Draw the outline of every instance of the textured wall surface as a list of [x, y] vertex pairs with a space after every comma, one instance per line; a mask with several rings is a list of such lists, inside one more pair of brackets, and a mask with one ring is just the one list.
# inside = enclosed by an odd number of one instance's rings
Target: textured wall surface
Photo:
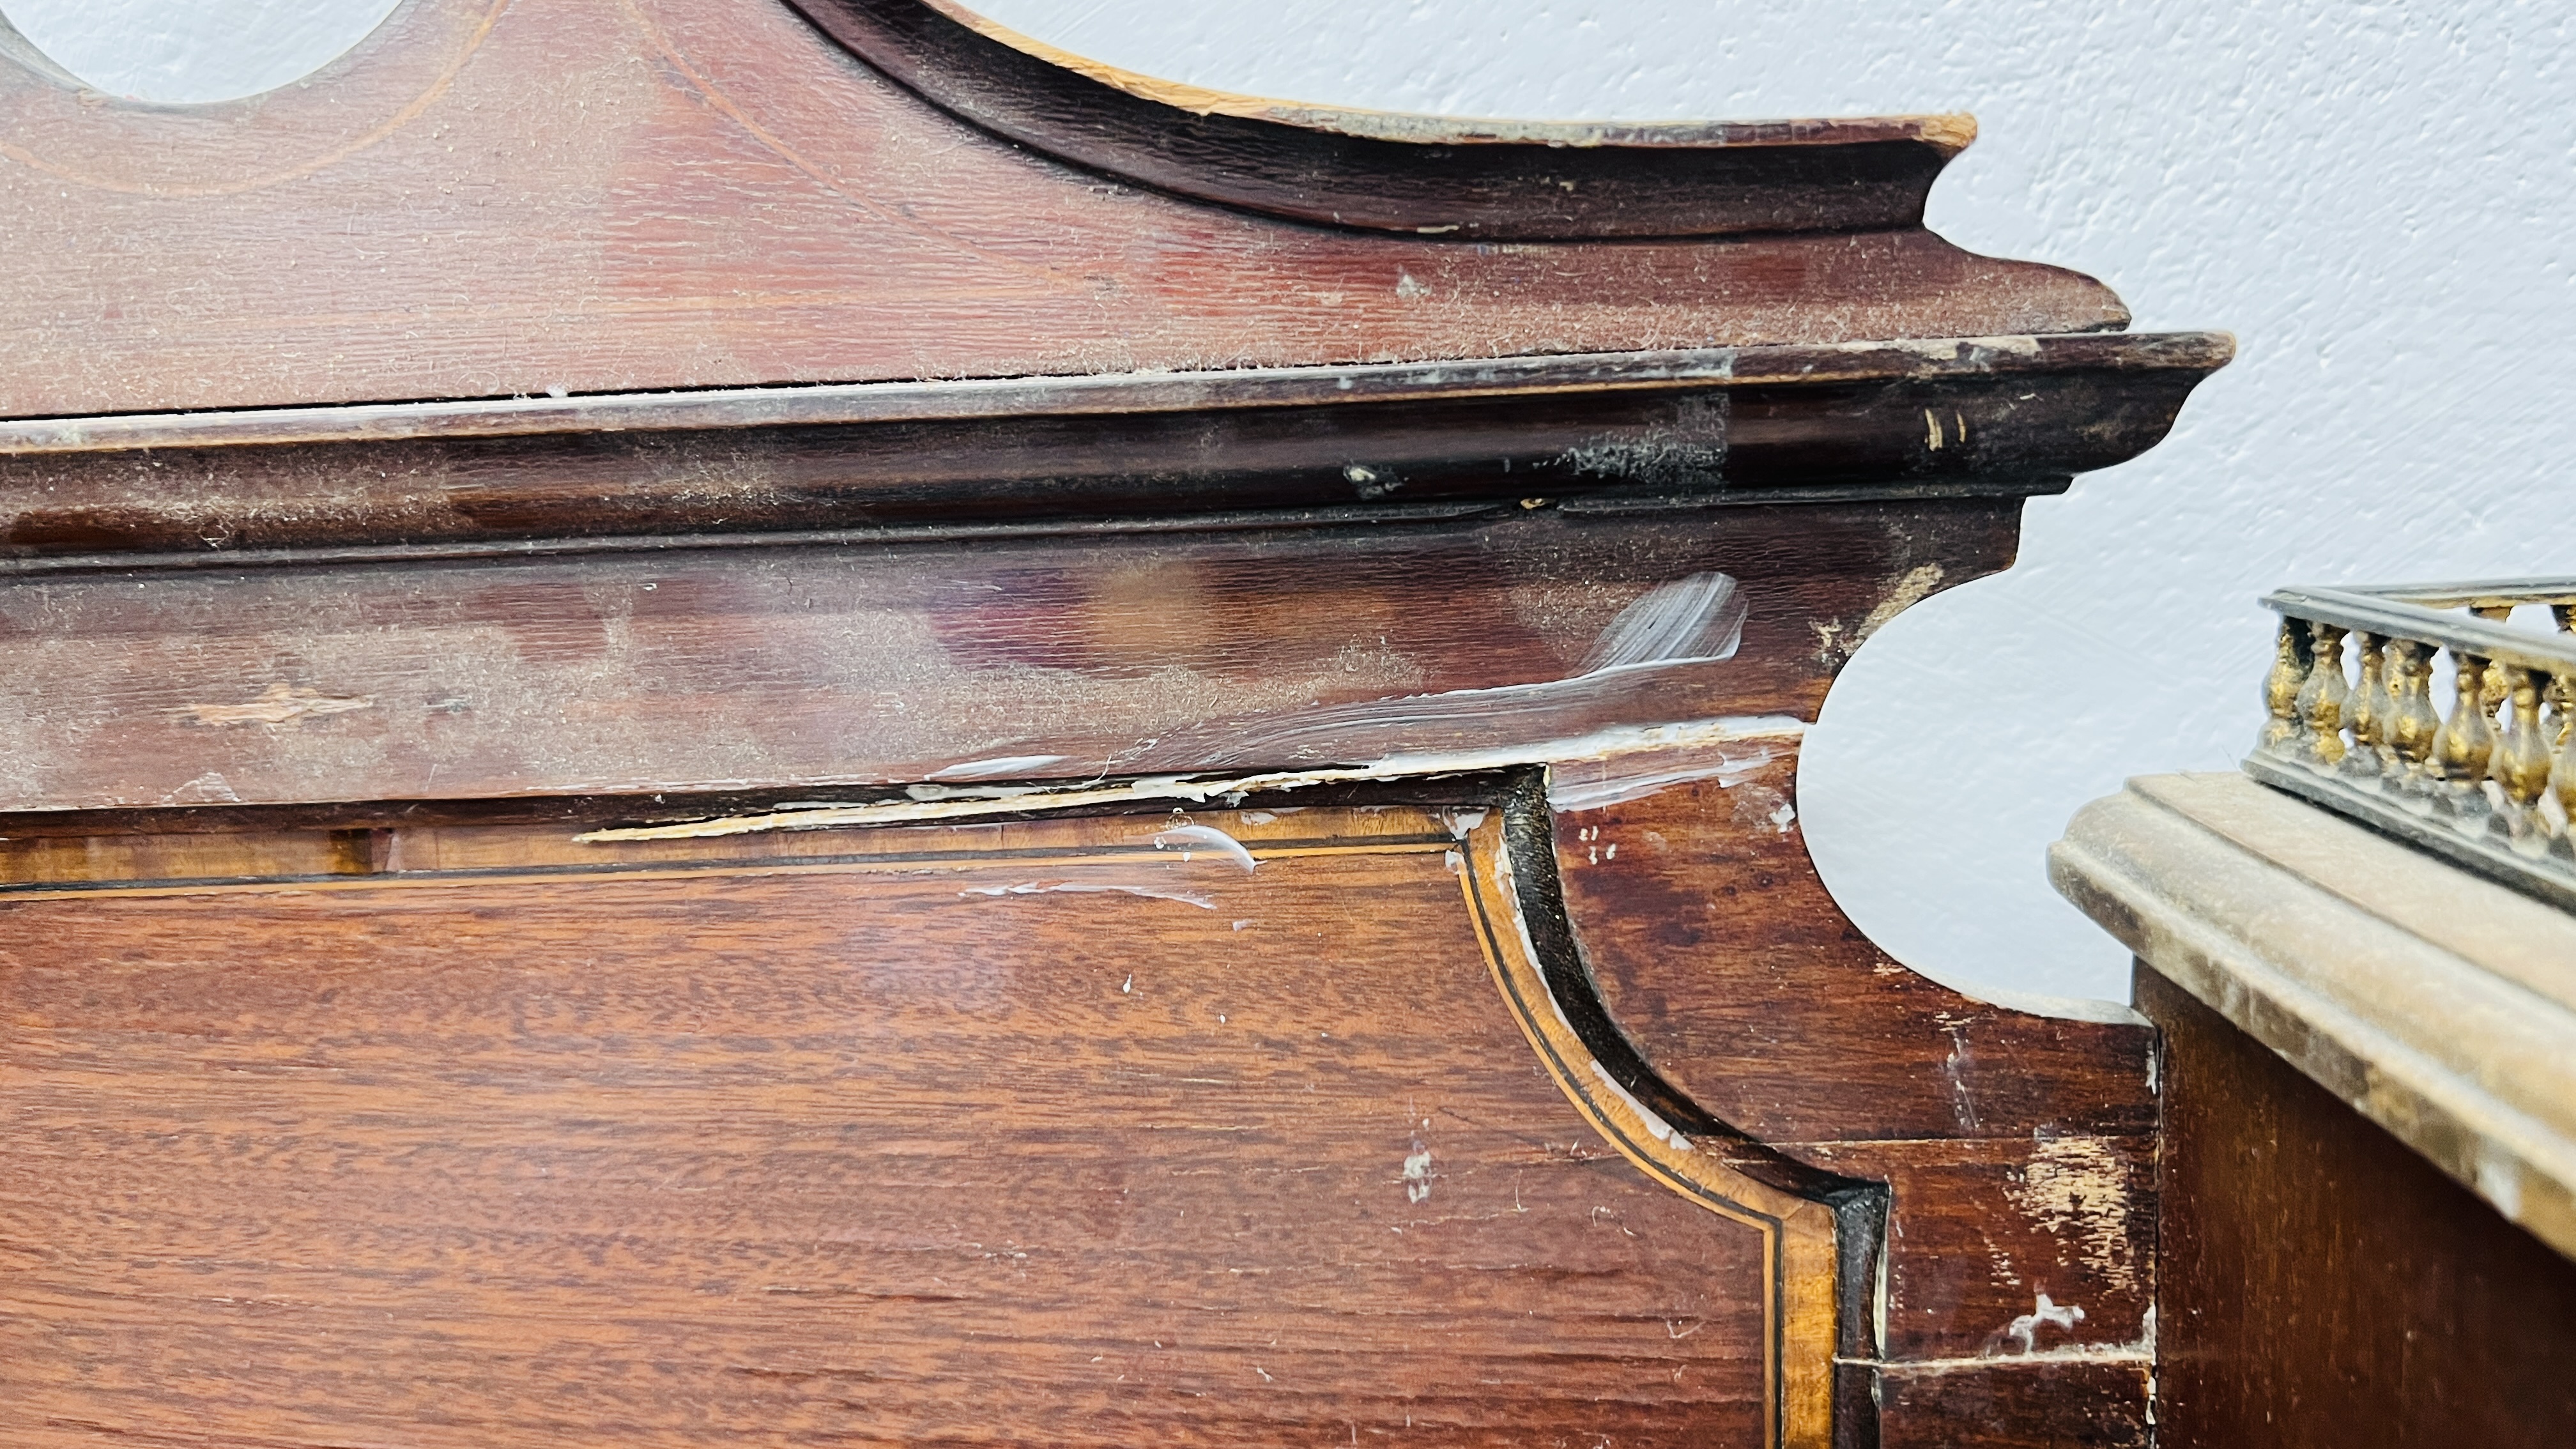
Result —
[[[1900, 959], [1971, 992], [2124, 997], [2124, 955], [2045, 886], [2040, 856], [2076, 807], [2135, 772], [2228, 768], [2255, 732], [2271, 624], [2253, 601], [2269, 585], [2576, 572], [2576, 491], [2563, 478], [2576, 444], [2576, 286], [2569, 239], [2576, 231], [2576, 9], [2561, 3], [2407, 7], [2304, 0], [1987, 0], [1786, 0], [1688, 5], [1646, 0], [980, 0], [993, 17], [1070, 49], [1152, 74], [1290, 98], [1408, 110], [1525, 117], [1754, 118], [1966, 109], [1984, 132], [1933, 193], [1933, 226], [1973, 250], [2061, 263], [2104, 277], [2131, 303], [2140, 329], [2222, 327], [2239, 333], [2243, 357], [2201, 389], [2166, 445], [2031, 507], [2022, 564], [1904, 613], [1856, 657], [1832, 694], [1802, 771], [1803, 820], [1829, 884], [1856, 920]], [[65, 66], [108, 89], [183, 99], [242, 93], [345, 48], [382, 0], [0, 0], [0, 6]], [[178, 33], [154, 11], [238, 17], [141, 71], [111, 72], [146, 34]]]
[[341, 54], [381, 23], [400, 0], [9, 0], [0, 10], [25, 38], [75, 76], [106, 93], [172, 103], [203, 103], [252, 95], [299, 79]]

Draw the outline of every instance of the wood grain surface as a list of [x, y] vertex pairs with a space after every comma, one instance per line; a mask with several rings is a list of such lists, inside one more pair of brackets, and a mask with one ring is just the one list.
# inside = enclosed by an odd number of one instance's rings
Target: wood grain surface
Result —
[[2576, 1438], [2576, 1267], [2275, 1053], [2141, 962], [2134, 994], [2163, 1030], [2168, 1061], [2163, 1315], [2159, 1332], [2160, 1442], [2184, 1449], [2417, 1449], [2464, 1444], [2557, 1444]]
[[1577, 1117], [1504, 1006], [1468, 925], [1446, 819], [1416, 812], [1199, 815], [1261, 852], [1251, 872], [1219, 853], [1153, 850], [1156, 817], [876, 834], [950, 857], [773, 875], [722, 868], [680, 880], [459, 878], [439, 887], [151, 894], [8, 905], [5, 1084], [0, 1426], [11, 1444], [593, 1444], [1333, 1441], [1405, 1432], [1437, 1442], [1754, 1442], [1763, 1436], [1761, 1235], [1644, 1177]]
[[2064, 1360], [1989, 1365], [1977, 1373], [1891, 1369], [1882, 1381], [1884, 1431], [1880, 1449], [1998, 1449], [2045, 1446], [2053, 1449], [2147, 1449], [2160, 1442], [2152, 1422], [2137, 1409], [2153, 1395], [2155, 1380], [2143, 1362]]
[[[1945, 1443], [1983, 1412], [1998, 1443], [2143, 1443], [2147, 1434], [2156, 1283], [2154, 1031], [2145, 1025], [2035, 1016], [1969, 999], [1908, 971], [1873, 948], [1827, 896], [1798, 833], [1793, 740], [1636, 799], [1562, 810], [1554, 827], [1568, 911], [1604, 1007], [1654, 1070], [1710, 1113], [1800, 1161], [1890, 1186], [1884, 1279], [1876, 1307], [1888, 1443]], [[1575, 765], [1559, 771], [1558, 798], [1576, 807], [1605, 784]], [[2050, 1418], [2121, 1426], [2107, 1436], [2050, 1428]], [[1619, 767], [1628, 778], [1653, 778], [1633, 760]]]
[[[2008, 561], [2016, 500], [1730, 509], [1679, 528], [1652, 517], [1525, 511], [1471, 528], [1400, 527], [928, 544], [902, 548], [701, 549], [583, 558], [192, 570], [137, 579], [110, 572], [0, 582], [0, 633], [25, 666], [0, 677], [0, 797], [19, 810], [837, 786], [989, 774], [1041, 778], [1316, 765], [1583, 734], [1607, 726], [1723, 716], [1811, 716], [1841, 656], [1819, 646], [1818, 626], [1854, 629], [1893, 595], [1920, 595]], [[1733, 655], [1688, 628], [1612, 670], [1594, 652], [1643, 621], [1677, 629], [1702, 584], [1724, 574], [1747, 609]]]
[[[1928, 1443], [1975, 1428], [1992, 1442], [2128, 1443], [2144, 1432], [2156, 1193], [2151, 1136], [2116, 1129], [2153, 1110], [2147, 1079], [2115, 1070], [2140, 1028], [2097, 1026], [2097, 1062], [2025, 1052], [2015, 1032], [2080, 1030], [1968, 1002], [1853, 953], [1788, 952], [1817, 909], [1741, 890], [1706, 858], [1780, 839], [1787, 769], [1729, 749], [1618, 761], [1651, 794], [1584, 807], [1610, 764], [1560, 768], [1553, 826], [1528, 774], [1372, 787], [1379, 796], [1448, 805], [1249, 804], [1239, 809], [594, 842], [586, 825], [690, 802], [557, 802], [522, 820], [468, 802], [428, 810], [162, 812], [158, 831], [109, 837], [70, 817], [9, 841], [10, 998], [30, 1005], [0, 1056], [26, 1151], [9, 1239], [36, 1254], [12, 1290], [78, 1344], [115, 1301], [68, 1291], [103, 1260], [38, 1247], [145, 1234], [128, 1258], [163, 1265], [166, 1234], [219, 1228], [265, 1192], [327, 1217], [358, 1193], [368, 1231], [292, 1268], [240, 1247], [172, 1270], [247, 1272], [214, 1296], [292, 1308], [400, 1271], [366, 1256], [469, 1230], [499, 1244], [466, 1267], [517, 1282], [515, 1254], [632, 1212], [655, 1224], [692, 1203], [632, 1184], [663, 1160], [748, 1223], [771, 1172], [895, 1174], [914, 1210], [971, 1195], [982, 1236], [1053, 1248], [1057, 1273], [991, 1313], [1056, 1319], [1070, 1294], [1149, 1340], [1250, 1352], [1205, 1322], [1297, 1328], [1314, 1354], [1346, 1308], [1445, 1332], [1363, 1341], [1394, 1373], [1401, 1351], [1465, 1353], [1498, 1397], [1610, 1394], [1626, 1406], [1584, 1430], [1656, 1443], [1680, 1424], [1795, 1443]], [[1450, 1163], [1447, 1116], [1604, 1170], [1624, 1152], [1622, 1189], [1745, 1229], [1737, 1238], [1685, 1214], [1620, 1220], [1675, 1237], [1639, 1270], [1738, 1306], [1662, 1332], [1731, 1335], [1727, 1371], [1626, 1347], [1517, 1339], [1332, 1244], [1435, 1220], [1379, 1213], [1359, 1185], [1389, 1170], [1354, 1147], [1397, 1095], [1432, 1164]], [[1129, 1436], [1163, 1422], [1095, 1382], [1053, 1419], [1008, 1402], [952, 1425], [904, 1394], [967, 1372], [958, 1344], [1048, 1335], [939, 1314], [868, 1322], [868, 1341], [906, 1364], [877, 1398], [906, 1437]], [[816, 1351], [792, 1321], [693, 1298], [661, 1278], [716, 1270], [663, 1242], [575, 1285], [590, 1295], [648, 1294], [650, 1316], [725, 1345]], [[1169, 1170], [1174, 1237], [1067, 1246], [1039, 1229], [1069, 1175], [1133, 1186]], [[580, 1172], [623, 1174], [562, 1228], [550, 1186], [513, 1188], [534, 1218], [520, 1235], [438, 1205], [555, 1141]], [[1558, 1419], [1426, 1407], [1459, 1383], [1438, 1377], [1385, 1395], [1349, 1377], [1307, 1380], [1359, 1433], [1403, 1420], [1480, 1442]], [[139, 1158], [148, 1142], [192, 1152], [179, 1176], [216, 1195], [72, 1234], [51, 1213], [98, 1212], [100, 1160]], [[1599, 1269], [1554, 1266], [1512, 1237], [1508, 1292], [1477, 1280], [1490, 1311], [1553, 1322]], [[1689, 928], [1650, 882], [1676, 868], [1705, 872], [1732, 934], [1650, 954], [1634, 945], [1641, 919]], [[1183, 1106], [1246, 1176], [1298, 1175], [1354, 1196], [1248, 1205], [1215, 1163], [1166, 1160]], [[287, 1317], [274, 1340], [326, 1356], [237, 1391], [244, 1414], [311, 1377], [340, 1382], [354, 1319]], [[2054, 1076], [2046, 1117], [1943, 1132], [1928, 1108]], [[1218, 1439], [1321, 1414], [1190, 1401], [1150, 1433]], [[1276, 1275], [1302, 1262], [1301, 1319], [1207, 1292], [1208, 1263]], [[1722, 1061], [1671, 1032], [1711, 999], [1759, 1011], [1756, 1045]], [[629, 1342], [619, 1367], [510, 1351], [527, 1373], [611, 1383], [678, 1372]], [[559, 1312], [493, 1314], [440, 1360], [458, 1375]], [[1245, 1258], [1178, 1231], [1181, 1213], [1274, 1244], [1279, 1259]], [[1529, 1353], [1571, 1370], [1583, 1389], [1537, 1388], [1487, 1359]], [[1139, 1297], [1080, 1290], [1082, 1253], [1110, 1254]], [[443, 1277], [378, 1313], [462, 1313]], [[1766, 1088], [1765, 1070], [1809, 1052], [1835, 1057], [1795, 1088]], [[424, 1406], [361, 1381], [354, 1402], [405, 1420]], [[740, 1105], [756, 1162], [704, 1136]], [[189, 1318], [204, 1372], [243, 1344]], [[709, 1422], [770, 1422], [758, 1396], [715, 1402]], [[1783, 1280], [1788, 1220], [1823, 1254]], [[1718, 1395], [1643, 1393], [1646, 1363]], [[1014, 1359], [1001, 1381], [1053, 1395], [1057, 1380]], [[1216, 1394], [1204, 1354], [1163, 1387]], [[1279, 1083], [1325, 1098], [1291, 1126]], [[820, 1248], [764, 1241], [759, 1252], [806, 1264]], [[110, 1334], [124, 1349], [154, 1360], [181, 1347]], [[1483, 1233], [1485, 1198], [1446, 1230]], [[1034, 1155], [1038, 1182], [992, 1176]], [[1479, 1195], [1507, 1169], [1475, 1157]], [[88, 1402], [59, 1377], [43, 1402]], [[412, 1166], [439, 1180], [415, 1205]], [[1953, 1055], [1962, 1022], [1983, 1056]], [[666, 1130], [631, 1114], [668, 1103]]]
[[1916, 226], [1710, 239], [1482, 242], [1297, 224], [1119, 181], [992, 139], [867, 66], [782, 3], [697, 5], [675, 0], [418, 0], [313, 77], [257, 97], [205, 106], [155, 107], [97, 95], [0, 54], [0, 207], [19, 222], [0, 307], [14, 362], [0, 377], [0, 416], [33, 416], [840, 381], [1297, 365], [1788, 342], [2080, 332], [2121, 326], [2127, 312], [2100, 283], [2054, 268], [1976, 258]]

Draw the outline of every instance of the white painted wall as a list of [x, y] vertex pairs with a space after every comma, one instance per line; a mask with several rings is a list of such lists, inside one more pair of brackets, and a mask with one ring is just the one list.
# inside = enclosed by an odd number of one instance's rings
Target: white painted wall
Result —
[[296, 80], [338, 57], [382, 22], [400, 0], [6, 0], [0, 11], [25, 38], [72, 75], [111, 95], [171, 103], [205, 103], [252, 95]]
[[[1801, 789], [1807, 836], [1837, 897], [1868, 932], [1908, 964], [1971, 990], [2126, 997], [2124, 955], [2046, 888], [2041, 853], [2076, 808], [2134, 772], [2229, 768], [2256, 729], [2270, 627], [2253, 596], [2273, 584], [2576, 572], [2576, 493], [2563, 476], [2576, 447], [2576, 66], [2576, 5], [2489, 3], [2445, 7], [2296, 0], [1734, 0], [981, 0], [991, 16], [1073, 50], [1152, 74], [1285, 98], [1410, 110], [1528, 117], [1757, 118], [1971, 109], [1984, 135], [1934, 191], [1932, 225], [1971, 249], [2070, 265], [2105, 278], [2131, 303], [2140, 329], [2222, 327], [2239, 333], [2243, 358], [2202, 388], [2167, 444], [2030, 507], [2021, 566], [1919, 605], [1883, 630], [1845, 671], [1808, 748]], [[289, 10], [349, 20], [383, 0], [0, 0], [0, 6], [67, 68], [118, 91], [142, 12], [229, 13], [287, 34]], [[238, 93], [292, 44], [212, 44], [145, 69], [186, 96]], [[355, 35], [321, 25], [303, 45], [327, 59]]]

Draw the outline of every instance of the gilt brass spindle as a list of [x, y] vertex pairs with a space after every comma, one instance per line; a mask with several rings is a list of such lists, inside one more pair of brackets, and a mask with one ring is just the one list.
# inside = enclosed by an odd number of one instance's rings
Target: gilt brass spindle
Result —
[[2394, 783], [2410, 793], [2418, 786], [2442, 721], [2429, 702], [2429, 684], [2431, 672], [2428, 647], [2416, 640], [2400, 638], [2392, 641], [2388, 675], [2394, 704], [2387, 730], [2388, 740], [2401, 764]]
[[2454, 647], [2450, 651], [2454, 666], [2455, 701], [2451, 713], [2437, 731], [2428, 764], [2428, 775], [2441, 785], [2436, 797], [2440, 805], [2456, 818], [2483, 820], [2489, 810], [2483, 787], [2496, 747], [2496, 734], [2484, 700], [2488, 659]]
[[[2576, 737], [2576, 671], [2561, 670], [2553, 673], [2544, 689], [2544, 701], [2549, 707], [2550, 742], [2553, 749], [2564, 750]], [[2550, 605], [2550, 613], [2557, 630], [2562, 633], [2576, 632], [2576, 604], [2560, 604]]]
[[2564, 749], [2576, 736], [2576, 672], [2559, 672], [2552, 675], [2544, 691], [2544, 701], [2549, 707], [2549, 743], [2553, 749]]
[[2306, 638], [2302, 622], [2284, 617], [2276, 637], [2276, 657], [2264, 683], [2263, 697], [2268, 717], [2256, 747], [2263, 752], [2277, 755], [2292, 753], [2299, 736], [2298, 701], [2307, 675]]
[[[2482, 707], [2492, 721], [2498, 708], [2508, 698], [2510, 686], [2506, 665], [2490, 660], [2484, 669], [2480, 694]], [[2472, 606], [2470, 612], [2482, 619], [2500, 624], [2509, 622], [2515, 606], [2511, 604]]]
[[2360, 636], [2360, 681], [2349, 706], [2355, 748], [2343, 759], [2342, 772], [2363, 779], [2380, 773], [2385, 760], [2394, 758], [2385, 741], [2385, 727], [2393, 708], [2385, 680], [2385, 637], [2379, 634], [2363, 631]]
[[2311, 637], [2310, 668], [2295, 700], [2296, 713], [2308, 732], [2298, 746], [2318, 764], [2329, 766], [2339, 763], [2347, 752], [2342, 733], [2350, 688], [2341, 663], [2345, 628], [2323, 622], [2309, 623]]
[[2551, 687], [2553, 695], [2559, 702], [2556, 721], [2557, 741], [2550, 778], [2551, 789], [2560, 807], [2561, 831], [2553, 849], [2567, 864], [2576, 865], [2576, 710], [2571, 710], [2569, 701], [2576, 701], [2576, 671], [2562, 671], [2555, 675]]
[[2552, 781], [2553, 754], [2540, 719], [2540, 677], [2537, 671], [2511, 666], [2506, 671], [2509, 708], [2506, 728], [2490, 767], [2506, 801], [2499, 822], [2512, 845], [2527, 854], [2536, 854], [2546, 846], [2546, 826], [2537, 805]]

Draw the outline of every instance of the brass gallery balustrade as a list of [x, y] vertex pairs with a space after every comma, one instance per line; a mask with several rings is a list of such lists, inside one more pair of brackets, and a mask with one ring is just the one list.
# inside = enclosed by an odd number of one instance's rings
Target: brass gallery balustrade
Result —
[[[2263, 693], [2269, 717], [2244, 769], [2254, 777], [2452, 858], [2460, 863], [2567, 907], [2576, 902], [2576, 636], [2576, 580], [2341, 589], [2283, 589], [2264, 600], [2283, 617]], [[2543, 615], [2550, 628], [2526, 627], [2515, 620]]]
[[2157, 1443], [2239, 1449], [2449, 1449], [2449, 1445], [2576, 1443], [2576, 1089], [2576, 599], [2576, 580], [2452, 585], [2282, 590], [2265, 599], [2282, 621], [2262, 696], [2268, 716], [2242, 771], [2142, 776], [2080, 811], [2050, 853], [2051, 880], [2134, 956], [2133, 1002], [2158, 1027]]

